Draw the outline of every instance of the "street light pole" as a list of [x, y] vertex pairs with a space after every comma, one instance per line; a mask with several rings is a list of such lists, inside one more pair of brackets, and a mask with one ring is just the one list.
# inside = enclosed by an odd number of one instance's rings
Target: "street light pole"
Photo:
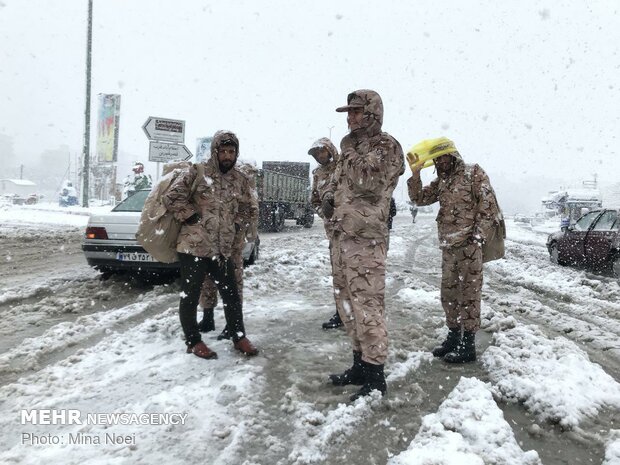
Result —
[[86, 99], [85, 112], [84, 135], [83, 155], [82, 190], [82, 207], [89, 207], [89, 186], [90, 164], [90, 121], [91, 69], [92, 32], [92, 20], [93, 0], [88, 0], [88, 14], [87, 37], [86, 68]]
[[328, 126], [329, 134], [329, 138], [331, 141], [331, 132], [334, 127], [335, 126], [330, 126], [329, 128]]

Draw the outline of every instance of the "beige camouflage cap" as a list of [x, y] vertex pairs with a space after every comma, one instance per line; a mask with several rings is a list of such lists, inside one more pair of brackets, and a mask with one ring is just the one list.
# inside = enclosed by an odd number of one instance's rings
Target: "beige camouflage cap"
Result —
[[335, 112], [347, 112], [351, 109], [358, 108], [364, 108], [366, 104], [362, 96], [355, 93], [349, 93], [347, 100], [348, 104], [337, 108]]

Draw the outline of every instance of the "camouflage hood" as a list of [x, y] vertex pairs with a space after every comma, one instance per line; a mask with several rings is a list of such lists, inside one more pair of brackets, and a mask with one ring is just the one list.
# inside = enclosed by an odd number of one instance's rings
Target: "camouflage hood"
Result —
[[339, 158], [339, 153], [337, 149], [331, 140], [327, 137], [323, 137], [315, 141], [312, 146], [307, 152], [314, 157], [320, 148], [326, 148], [331, 156], [331, 162], [337, 162]]
[[235, 160], [235, 165], [239, 157], [239, 141], [236, 135], [232, 131], [224, 130], [220, 130], [215, 133], [210, 147], [211, 153], [211, 159], [215, 164], [215, 166], [219, 167], [219, 163], [217, 154], [220, 147], [224, 142], [231, 143], [236, 147], [237, 151], [237, 156]]
[[454, 175], [463, 171], [465, 167], [465, 164], [459, 152], [455, 150], [454, 152], [451, 152], [445, 155], [451, 155], [454, 159], [454, 164], [453, 169], [449, 177]]
[[348, 112], [349, 109], [356, 108], [364, 108], [364, 115], [361, 128], [351, 132], [352, 136], [359, 139], [363, 136], [372, 137], [380, 133], [382, 129], [383, 117], [384, 110], [381, 98], [378, 93], [372, 90], [362, 89], [350, 93], [347, 98], [347, 105], [336, 109], [337, 112]]

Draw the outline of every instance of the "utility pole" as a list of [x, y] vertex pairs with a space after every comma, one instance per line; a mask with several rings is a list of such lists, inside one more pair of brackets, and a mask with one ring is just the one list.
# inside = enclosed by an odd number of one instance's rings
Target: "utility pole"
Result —
[[331, 141], [331, 134], [332, 130], [334, 127], [335, 126], [330, 126], [329, 128], [328, 126], [329, 134], [329, 138]]
[[92, 39], [92, 20], [93, 0], [88, 0], [88, 14], [87, 37], [86, 68], [86, 100], [85, 113], [84, 136], [83, 154], [82, 199], [82, 207], [89, 207], [89, 184], [90, 162], [90, 110], [91, 80], [91, 61]]

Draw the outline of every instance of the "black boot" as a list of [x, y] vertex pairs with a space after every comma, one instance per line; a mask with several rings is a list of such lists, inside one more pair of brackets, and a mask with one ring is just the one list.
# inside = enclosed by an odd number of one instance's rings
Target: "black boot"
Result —
[[436, 357], [443, 357], [450, 352], [455, 351], [460, 341], [460, 328], [450, 328], [446, 339], [439, 346], [435, 347], [432, 351], [432, 355]]
[[209, 332], [215, 330], [214, 319], [214, 308], [205, 308], [203, 311], [203, 317], [201, 321], [198, 326], [199, 332]]
[[354, 401], [360, 397], [367, 396], [374, 390], [379, 390], [384, 397], [387, 392], [387, 387], [384, 372], [384, 365], [376, 365], [361, 361], [363, 375], [364, 377], [364, 383], [360, 390], [351, 396], [349, 400]]
[[336, 312], [328, 321], [323, 323], [322, 326], [323, 329], [334, 329], [343, 326], [343, 323], [338, 313]]
[[362, 353], [358, 351], [353, 351], [353, 364], [351, 368], [346, 370], [341, 374], [332, 374], [328, 376], [333, 385], [338, 386], [343, 386], [351, 384], [356, 385], [360, 385], [364, 384], [364, 380], [361, 362]]
[[448, 363], [464, 363], [476, 361], [475, 342], [475, 332], [469, 331], [464, 331], [463, 336], [461, 341], [455, 350], [445, 355], [444, 361]]
[[217, 340], [221, 340], [225, 339], [226, 340], [230, 340], [231, 338], [231, 336], [228, 330], [227, 326], [225, 326], [221, 333], [217, 336]]

